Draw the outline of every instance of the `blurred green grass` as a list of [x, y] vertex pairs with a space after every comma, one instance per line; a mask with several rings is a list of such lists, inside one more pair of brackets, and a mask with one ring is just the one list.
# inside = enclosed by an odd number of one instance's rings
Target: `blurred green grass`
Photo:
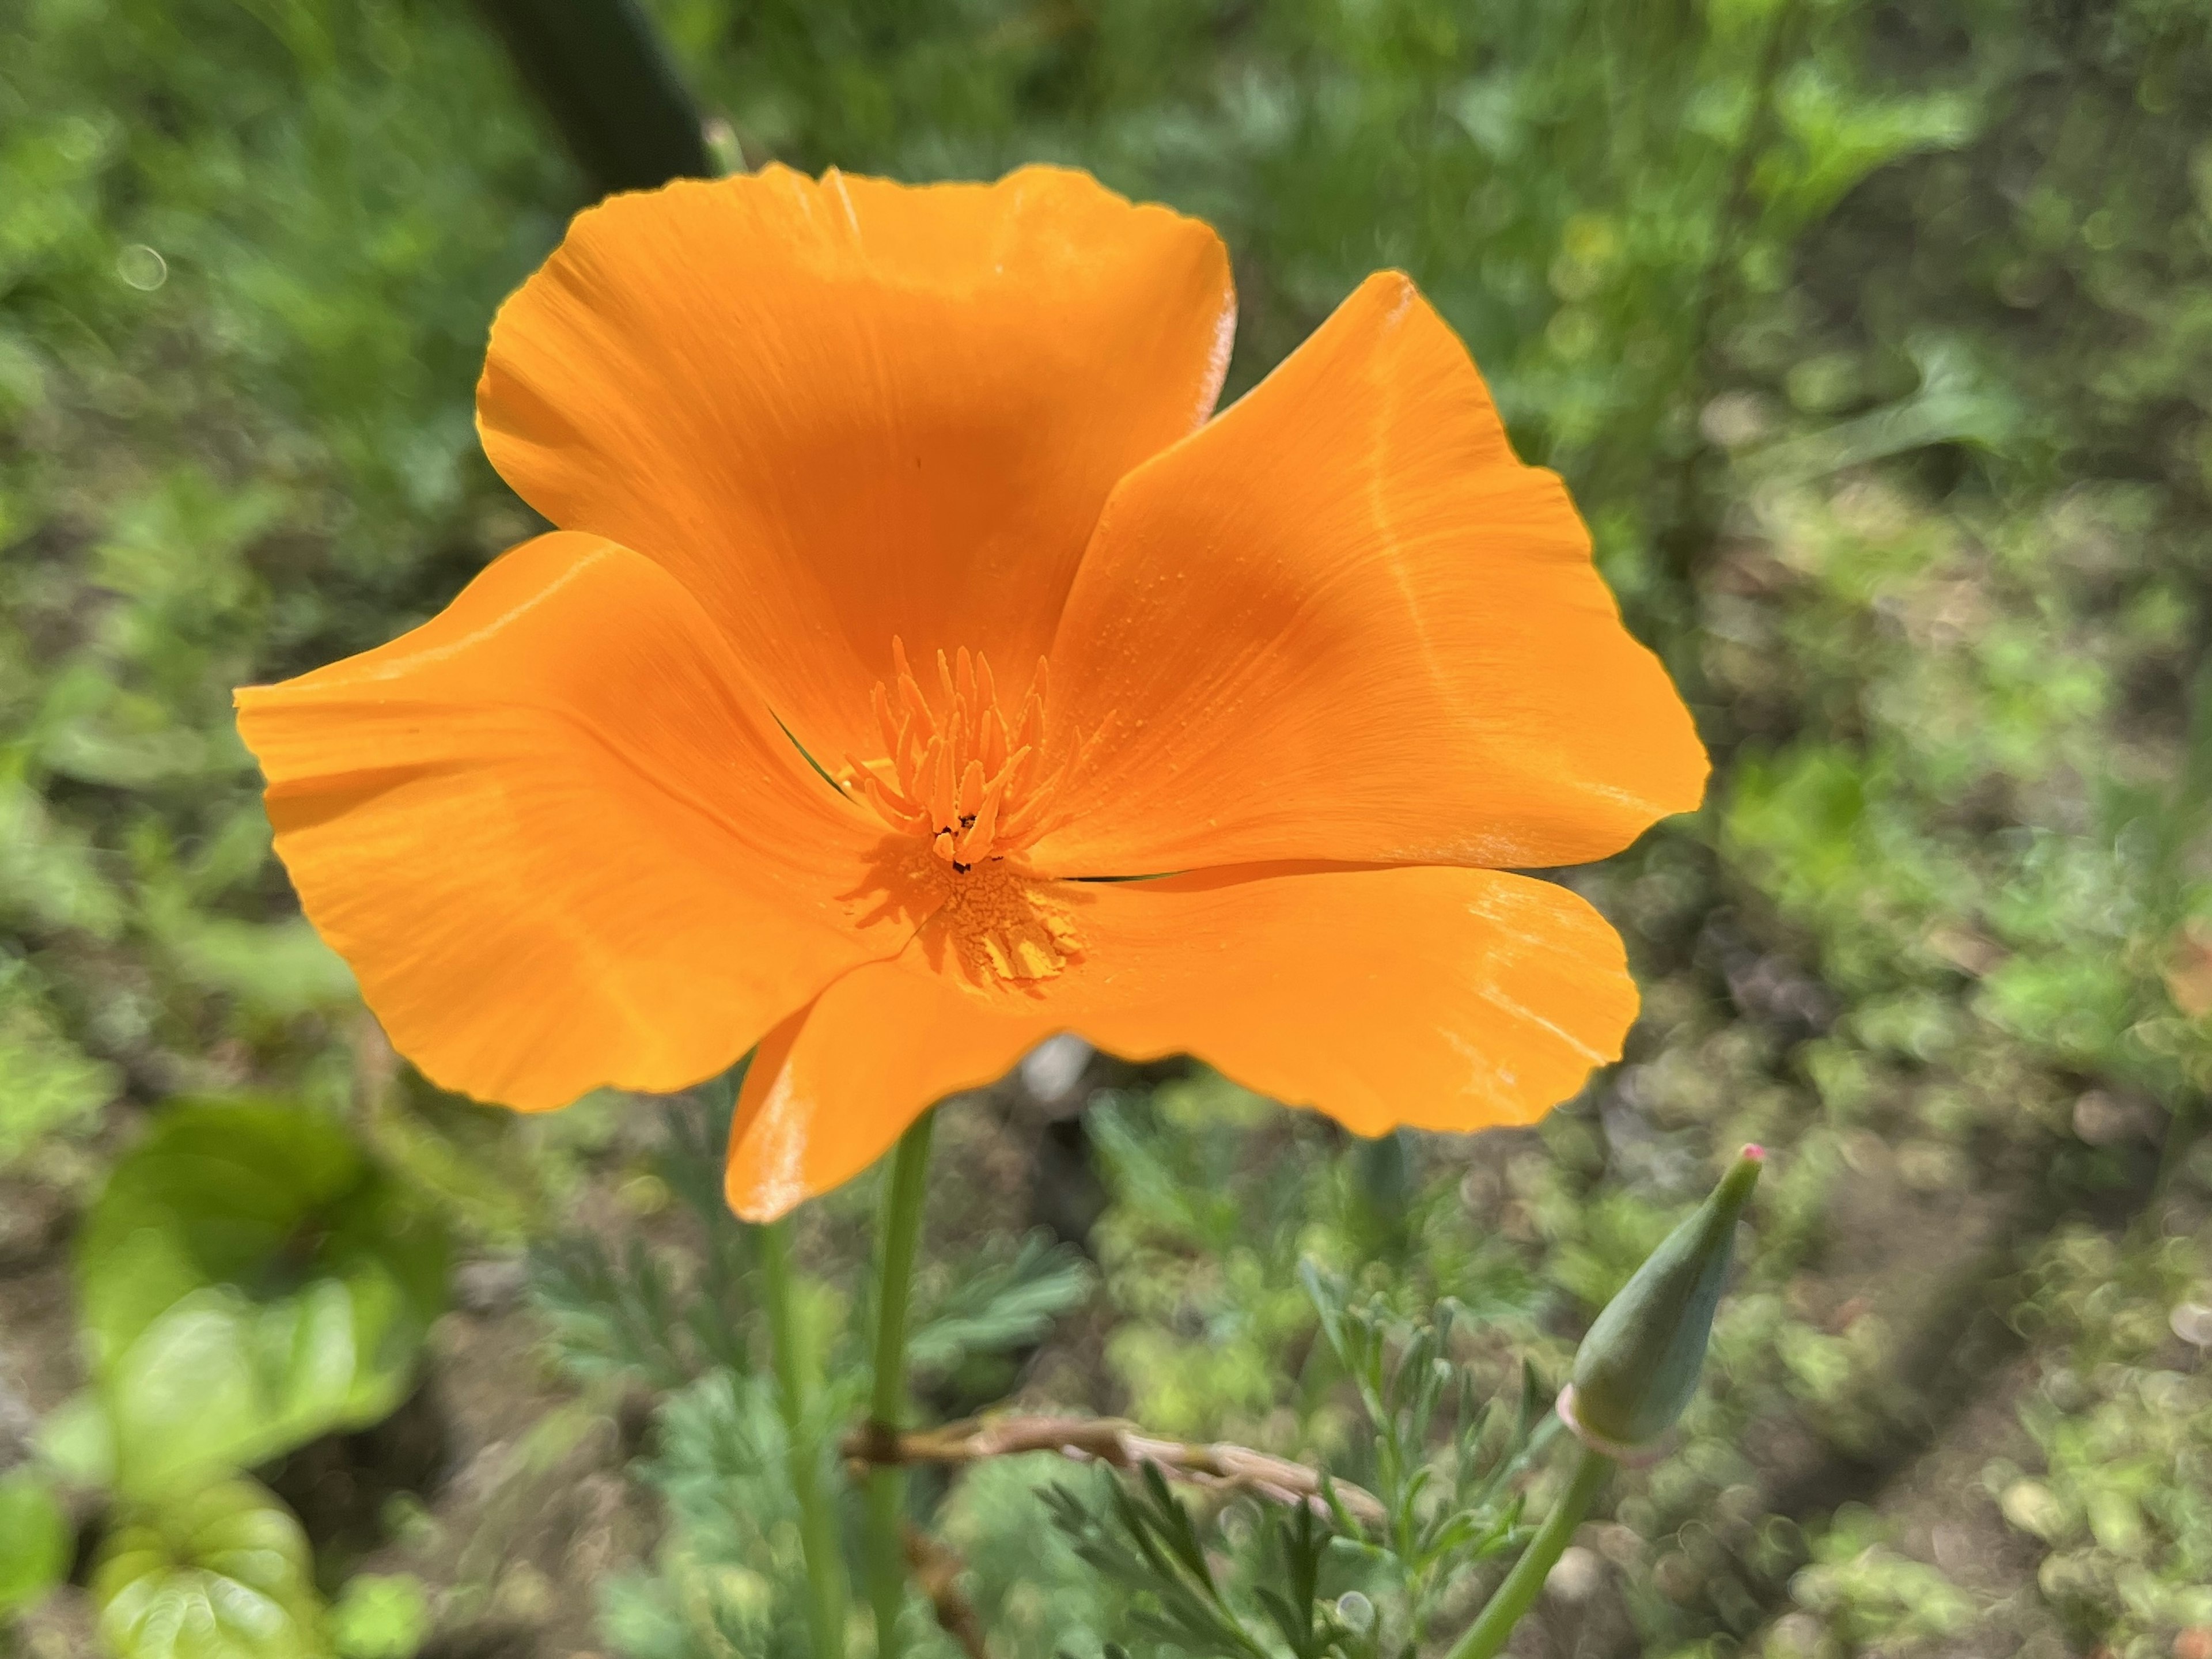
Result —
[[[1628, 1064], [1528, 1142], [1428, 1147], [1419, 1223], [1395, 1246], [1440, 1287], [1533, 1309], [1514, 1340], [1553, 1358], [1737, 1139], [1784, 1148], [1691, 1446], [1622, 1497], [1632, 1610], [1650, 1652], [2166, 1651], [2209, 1622], [2212, 1315], [2207, 1164], [2192, 1140], [2212, 1064], [2190, 924], [2212, 925], [2203, 818], [2212, 772], [2212, 680], [2203, 673], [2212, 465], [2212, 6], [2201, 0], [1875, 5], [1826, 0], [1452, 4], [1438, 0], [667, 0], [655, 7], [700, 94], [747, 157], [939, 178], [1056, 158], [1214, 220], [1232, 244], [1243, 309], [1231, 390], [1250, 384], [1373, 267], [1409, 270], [1469, 342], [1525, 454], [1567, 474], [1634, 627], [1668, 657], [1722, 763], [1709, 808], [1579, 881], [1629, 933], [1648, 1002]], [[15, 1180], [85, 1193], [143, 1110], [174, 1093], [281, 1086], [342, 1108], [356, 1085], [349, 981], [292, 914], [227, 693], [380, 641], [432, 611], [531, 522], [475, 451], [469, 398], [491, 308], [548, 249], [583, 190], [488, 35], [464, 9], [393, 0], [21, 0], [0, 18], [0, 1164]], [[1141, 1089], [1114, 1105], [1103, 1252], [1115, 1386], [1166, 1426], [1325, 1447], [1338, 1427], [1278, 1364], [1306, 1316], [1285, 1274], [1298, 1253], [1374, 1254], [1331, 1136]], [[562, 1182], [459, 1108], [429, 1103], [407, 1144], [429, 1184]], [[1168, 1201], [1178, 1183], [1219, 1194], [1213, 1212]], [[1935, 1525], [1981, 1541], [1946, 1559]]]

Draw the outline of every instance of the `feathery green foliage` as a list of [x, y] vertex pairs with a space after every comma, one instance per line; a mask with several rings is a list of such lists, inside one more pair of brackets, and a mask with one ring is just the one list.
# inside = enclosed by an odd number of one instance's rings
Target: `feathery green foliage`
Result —
[[[680, 63], [746, 155], [933, 178], [1059, 158], [1221, 223], [1236, 256], [1243, 319], [1232, 383], [1248, 386], [1371, 267], [1407, 268], [1473, 346], [1524, 453], [1566, 473], [1635, 627], [1681, 676], [1720, 764], [1709, 809], [1576, 881], [1627, 933], [1647, 1009], [1625, 1066], [1531, 1134], [1364, 1152], [1206, 1076], [1127, 1076], [1090, 1116], [1105, 1187], [1095, 1297], [1020, 1363], [1082, 1278], [994, 1212], [995, 1243], [955, 1233], [923, 1279], [953, 1285], [936, 1397], [1049, 1381], [1169, 1433], [1237, 1437], [1388, 1488], [1401, 1476], [1356, 1462], [1370, 1409], [1293, 1274], [1310, 1257], [1401, 1343], [1440, 1297], [1481, 1376], [1559, 1375], [1578, 1330], [1741, 1139], [1777, 1146], [1743, 1285], [1716, 1322], [1713, 1387], [1690, 1407], [1680, 1455], [1620, 1484], [1600, 1577], [1645, 1652], [1808, 1655], [1940, 1639], [2014, 1653], [2162, 1655], [2206, 1624], [2201, 1371], [2212, 1175], [2189, 1146], [2212, 1075], [2204, 572], [2212, 563], [2212, 10], [2198, 0], [2112, 3], [1382, 0], [656, 0]], [[228, 690], [389, 638], [533, 526], [475, 453], [468, 401], [489, 314], [585, 198], [494, 42], [467, 9], [406, 0], [27, 0], [0, 20], [0, 1079], [5, 1178], [85, 1200], [161, 1101], [251, 1087], [345, 1114], [365, 1068], [349, 979], [293, 913], [228, 717]], [[571, 1379], [644, 1393], [657, 1427], [635, 1474], [682, 1498], [653, 1563], [611, 1571], [605, 1639], [631, 1654], [775, 1650], [783, 1626], [757, 1582], [788, 1554], [763, 1486], [761, 1534], [734, 1530], [721, 1473], [779, 1465], [742, 1399], [756, 1337], [742, 1237], [715, 1231], [711, 1134], [664, 1159], [603, 1133], [475, 1115], [409, 1080], [364, 1112], [362, 1134], [474, 1243], [535, 1246], [536, 1296]], [[1064, 1464], [1031, 1457], [918, 1482], [917, 1515], [963, 1555], [967, 1589], [1012, 1654], [1132, 1642], [1127, 1601], [1036, 1518]], [[1329, 1586], [1365, 1557], [1334, 1526], [1304, 1633], [1239, 1601], [1251, 1638], [1294, 1652], [1354, 1595], [1389, 1629], [1389, 1595]], [[1243, 1501], [1190, 1522], [1237, 1553], [1272, 1535]], [[567, 1195], [617, 1188], [616, 1224], [566, 1237]], [[811, 1314], [833, 1371], [855, 1310], [824, 1295]], [[825, 1263], [865, 1259], [836, 1204], [812, 1245]], [[1407, 1536], [1414, 1551], [1456, 1476], [1436, 1463]], [[1008, 1285], [973, 1307], [957, 1287], [978, 1261]], [[0, 1227], [5, 1270], [52, 1258]]]

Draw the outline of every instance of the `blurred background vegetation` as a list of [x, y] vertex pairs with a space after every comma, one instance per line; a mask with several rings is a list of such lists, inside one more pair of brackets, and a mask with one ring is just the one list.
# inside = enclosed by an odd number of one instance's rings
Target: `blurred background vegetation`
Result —
[[[1633, 628], [1668, 658], [1719, 763], [1707, 808], [1574, 881], [1624, 928], [1647, 997], [1627, 1060], [1534, 1131], [1362, 1144], [1179, 1066], [1133, 1070], [1063, 1045], [945, 1115], [925, 1273], [924, 1403], [951, 1416], [1003, 1394], [1358, 1468], [1364, 1451], [1295, 1269], [1304, 1258], [1405, 1309], [1449, 1296], [1474, 1316], [1467, 1364], [1556, 1379], [1588, 1318], [1743, 1139], [1778, 1149], [1682, 1449], [1616, 1485], [1522, 1638], [1531, 1655], [2212, 1656], [2212, 1159], [2197, 1138], [2212, 1064], [2212, 3], [2186, 0], [653, 0], [687, 79], [742, 158], [936, 179], [1059, 159], [1213, 221], [1232, 246], [1243, 310], [1231, 391], [1249, 385], [1376, 266], [1411, 271], [1475, 351], [1524, 454], [1568, 476]], [[489, 318], [588, 192], [479, 16], [431, 0], [0, 0], [0, 1650], [31, 1654], [715, 1656], [791, 1650], [795, 1534], [758, 1367], [747, 1241], [715, 1205], [714, 1102], [595, 1099], [529, 1122], [441, 1097], [393, 1060], [290, 902], [228, 694], [378, 642], [427, 616], [532, 523], [476, 449], [470, 400]], [[1047, 1468], [1008, 1462], [920, 1494], [1003, 1655], [1149, 1641], [1042, 1516]], [[809, 1214], [821, 1363], [846, 1375], [867, 1182]], [[170, 1617], [196, 1595], [218, 1613], [197, 1636]]]

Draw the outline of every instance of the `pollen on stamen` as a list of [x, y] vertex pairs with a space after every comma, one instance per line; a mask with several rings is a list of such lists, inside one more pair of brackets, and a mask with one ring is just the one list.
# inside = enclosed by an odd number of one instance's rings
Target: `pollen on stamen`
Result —
[[1041, 659], [1018, 702], [1001, 702], [1000, 687], [988, 659], [968, 649], [935, 653], [933, 685], [916, 676], [902, 640], [893, 639], [891, 678], [873, 686], [870, 702], [882, 754], [866, 757], [848, 752], [839, 781], [848, 793], [868, 805], [899, 839], [885, 848], [893, 881], [931, 892], [922, 944], [977, 988], [1023, 986], [1052, 977], [1082, 951], [1070, 895], [1030, 871], [1021, 854], [1056, 820], [1060, 787], [1097, 740], [1071, 728], [1048, 745], [1048, 669]]
[[1058, 765], [1045, 763], [1048, 670], [1041, 658], [1012, 718], [1001, 702], [995, 673], [987, 657], [965, 647], [935, 653], [935, 695], [923, 688], [901, 638], [893, 638], [892, 676], [874, 686], [870, 701], [884, 754], [872, 761], [848, 755], [842, 786], [872, 806], [893, 830], [924, 840], [939, 861], [963, 873], [981, 863], [1016, 854], [1046, 827], [1058, 786], [1086, 748], [1073, 732]]

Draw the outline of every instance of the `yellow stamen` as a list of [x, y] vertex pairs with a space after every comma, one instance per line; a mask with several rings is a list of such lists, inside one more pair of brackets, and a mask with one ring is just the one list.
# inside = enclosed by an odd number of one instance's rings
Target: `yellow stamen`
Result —
[[879, 732], [884, 744], [887, 756], [896, 758], [903, 748], [900, 725], [894, 716], [886, 687], [879, 680], [873, 688], [872, 696], [872, 709], [877, 717]]
[[988, 789], [972, 822], [960, 836], [958, 862], [973, 865], [991, 854], [1005, 780], [1002, 774]]
[[953, 769], [955, 759], [952, 744], [940, 738], [935, 746], [928, 803], [934, 823], [940, 829], [949, 830], [956, 819]]
[[996, 775], [1004, 765], [1008, 750], [1008, 738], [1004, 720], [995, 703], [986, 703], [981, 757], [987, 770]]
[[1023, 851], [1056, 821], [1057, 800], [1073, 766], [1091, 746], [1072, 728], [1049, 747], [1048, 667], [1040, 659], [1015, 719], [1010, 719], [988, 659], [965, 647], [937, 653], [933, 690], [925, 692], [901, 639], [893, 639], [890, 678], [872, 688], [870, 702], [884, 755], [868, 759], [848, 754], [842, 783], [848, 793], [866, 802], [911, 852], [885, 851], [893, 866], [939, 894], [929, 935], [947, 944], [963, 974], [978, 981], [1026, 982], [1058, 973], [1078, 945], [1069, 905], [1026, 866]]

